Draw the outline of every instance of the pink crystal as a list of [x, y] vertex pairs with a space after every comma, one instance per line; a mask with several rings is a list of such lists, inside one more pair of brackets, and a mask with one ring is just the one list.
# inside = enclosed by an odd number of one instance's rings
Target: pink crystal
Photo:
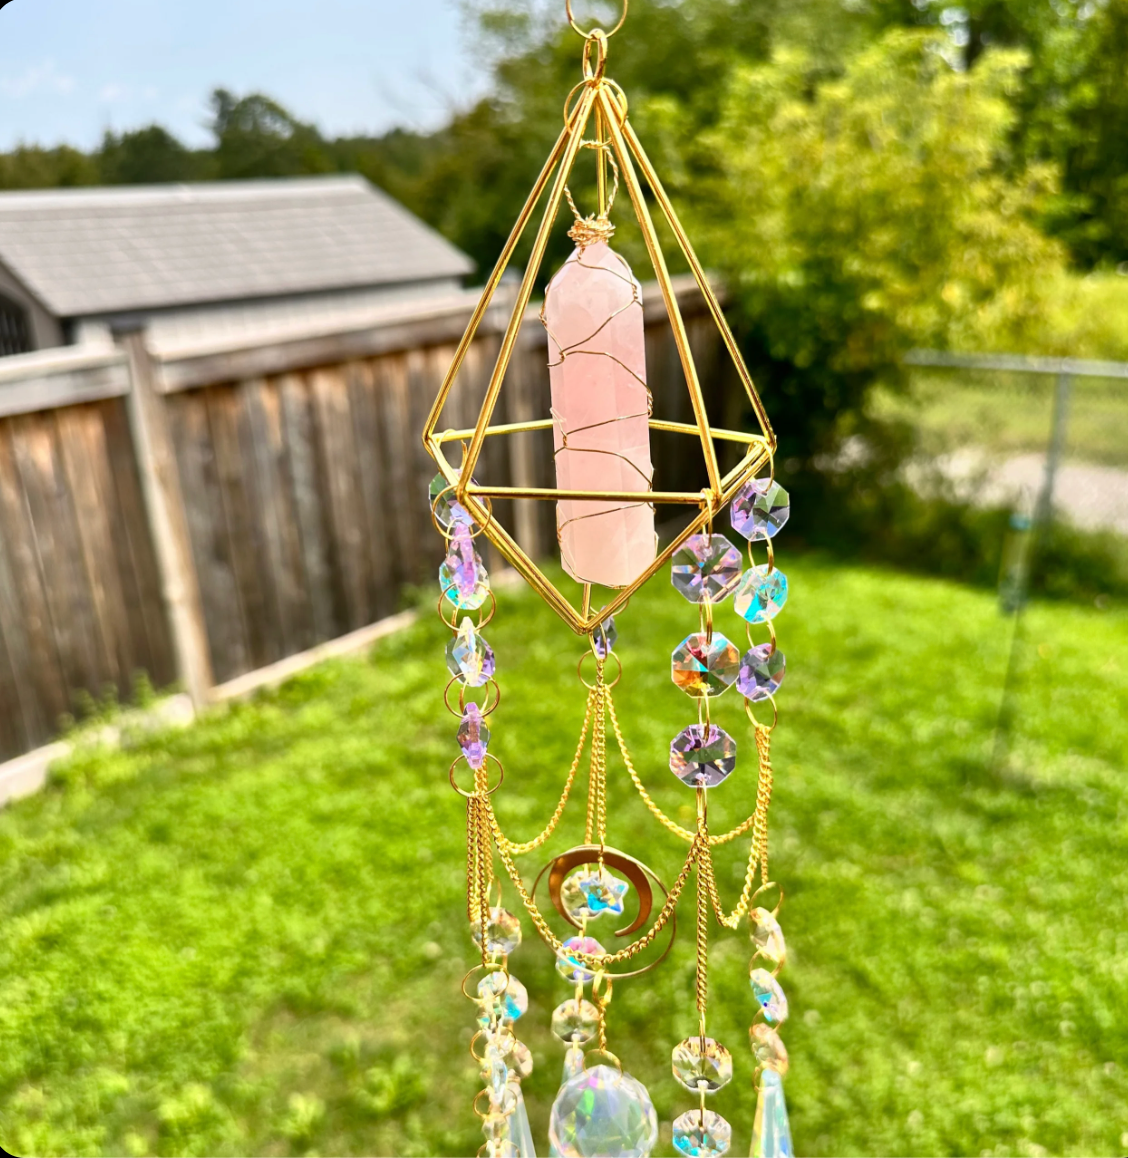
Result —
[[[649, 397], [646, 388], [645, 348], [641, 288], [624, 259], [600, 241], [572, 254], [548, 285], [544, 314], [548, 338], [557, 486], [569, 490], [645, 492], [651, 488], [652, 470], [649, 439]], [[644, 502], [560, 500], [557, 518], [563, 567], [576, 580], [623, 588], [640, 576], [657, 555], [653, 508]]]

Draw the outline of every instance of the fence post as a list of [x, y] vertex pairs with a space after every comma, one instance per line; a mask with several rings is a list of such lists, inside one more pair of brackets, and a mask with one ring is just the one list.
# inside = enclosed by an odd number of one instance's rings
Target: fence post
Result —
[[163, 398], [157, 393], [155, 364], [145, 342], [143, 323], [124, 323], [115, 328], [114, 337], [127, 356], [131, 386], [126, 403], [146, 516], [159, 572], [162, 600], [169, 625], [177, 675], [196, 708], [207, 702], [213, 681], [205, 623], [192, 555], [175, 453], [168, 430]]

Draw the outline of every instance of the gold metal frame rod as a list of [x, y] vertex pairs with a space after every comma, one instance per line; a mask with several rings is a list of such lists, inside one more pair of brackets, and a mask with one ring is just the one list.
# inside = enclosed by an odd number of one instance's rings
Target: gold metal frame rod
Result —
[[[485, 432], [486, 437], [497, 435], [549, 430], [553, 428], [554, 420], [549, 418], [490, 426]], [[767, 441], [762, 435], [752, 435], [747, 432], [710, 427], [709, 432], [714, 439], [744, 444], [763, 443]], [[698, 427], [691, 424], [651, 418], [649, 422], [649, 429], [665, 432], [699, 435]], [[433, 436], [433, 440], [438, 443], [465, 440], [474, 434], [473, 428], [449, 430]]]
[[615, 501], [639, 505], [649, 503], [684, 504], [699, 505], [703, 502], [702, 492], [606, 491], [568, 490], [548, 488], [467, 485], [464, 489], [464, 494], [495, 498], [559, 500]]
[[480, 454], [485, 432], [489, 425], [524, 317], [552, 228], [555, 222], [566, 184], [580, 146], [584, 129], [599, 91], [599, 85], [586, 87], [573, 112], [565, 146], [539, 228], [537, 232], [516, 300], [487, 389], [475, 431], [466, 454], [463, 469], [468, 475], [472, 472]]
[[523, 232], [568, 141], [572, 126], [569, 121], [561, 132], [534, 185], [501, 252], [457, 348], [428, 416], [423, 432], [424, 442], [434, 432], [455, 379]]
[[612, 143], [621, 167], [623, 180], [628, 190], [663, 297], [688, 388], [700, 437], [710, 487], [715, 491], [720, 489], [721, 483], [718, 463], [709, 430], [709, 424], [700, 385], [687, 334], [665, 260], [629, 151], [618, 123], [621, 110], [614, 106], [608, 91], [602, 84], [597, 87], [597, 96]]

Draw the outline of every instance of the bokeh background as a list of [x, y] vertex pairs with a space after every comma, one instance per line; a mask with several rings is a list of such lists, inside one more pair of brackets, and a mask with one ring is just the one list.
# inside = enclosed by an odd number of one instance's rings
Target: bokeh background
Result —
[[[775, 548], [792, 593], [777, 626], [789, 666], [774, 741], [773, 867], [787, 891], [789, 1099], [797, 1154], [1118, 1154], [1128, 1149], [1128, 788], [1128, 5], [1122, 0], [982, 0], [962, 6], [918, 0], [634, 0], [607, 67], [630, 97], [630, 115], [711, 272], [780, 441], [775, 466], [793, 507]], [[433, 540], [416, 469], [379, 475], [401, 539], [373, 517], [354, 528], [372, 568], [324, 638], [417, 608], [371, 648], [211, 706], [183, 729], [130, 724], [175, 686], [175, 671], [66, 672], [65, 612], [52, 605], [52, 566], [76, 557], [61, 536], [37, 554], [65, 706], [42, 725], [71, 744], [40, 791], [0, 811], [0, 1143], [13, 1154], [472, 1154], [481, 1145], [469, 1106], [479, 1080], [467, 1051], [474, 1015], [458, 984], [474, 960], [464, 918], [464, 809], [446, 781], [456, 725], [443, 708], [445, 630], [434, 615]], [[31, 63], [0, 83], [0, 191], [361, 174], [470, 256], [482, 283], [557, 133], [582, 46], [556, 3], [246, 12], [233, 2], [229, 25], [135, 29], [116, 81], [133, 104], [69, 65], [117, 27], [58, 5], [53, 28], [17, 0], [0, 11], [0, 52]], [[491, 746], [508, 768], [498, 813], [515, 840], [537, 832], [555, 804], [583, 711], [574, 669], [581, 645], [528, 590], [503, 586], [491, 634], [504, 695]], [[647, 784], [670, 815], [687, 817], [691, 801], [663, 765], [686, 704], [666, 677], [669, 649], [691, 628], [687, 605], [659, 578], [621, 616], [619, 713]], [[237, 399], [270, 387], [201, 377], [228, 546], [192, 540], [199, 572], [230, 557], [234, 621], [274, 598], [269, 553], [239, 573], [239, 527], [278, 507], [297, 452], [284, 433], [273, 475], [241, 476]], [[653, 1094], [670, 1154], [670, 1120], [686, 1106], [668, 1071], [668, 1048], [695, 1027], [691, 946], [683, 936], [661, 972], [615, 989], [612, 1045]], [[716, 936], [710, 1030], [737, 1055], [738, 1077], [715, 1101], [745, 1148], [752, 1123], [745, 936]], [[38, 543], [85, 476], [66, 458], [71, 418], [50, 417], [66, 470], [31, 486], [31, 417], [0, 430], [7, 540], [26, 498], [26, 543]], [[524, 1089], [540, 1146], [562, 1058], [547, 1021], [563, 990], [529, 921], [512, 967], [532, 996], [519, 1030], [537, 1064]], [[611, 785], [615, 842], [671, 876], [682, 850], [654, 825], [616, 765]], [[413, 439], [435, 382], [407, 354], [397, 421]], [[707, 389], [726, 426], [750, 421], [730, 376], [717, 369]], [[751, 789], [735, 777], [715, 794], [720, 825], [744, 817]], [[390, 435], [367, 444], [356, 427], [357, 488], [368, 486], [364, 462], [397, 461]], [[615, 244], [647, 280], [642, 239], [623, 211]], [[333, 380], [307, 378], [315, 443]], [[16, 590], [3, 621], [15, 687], [14, 623], [31, 617]], [[570, 252], [563, 217], [553, 233], [541, 280]], [[100, 84], [100, 115], [55, 106]], [[0, 358], [0, 399], [19, 369], [42, 352]], [[332, 492], [327, 523], [351, 520], [347, 483]], [[719, 877], [734, 904], [744, 864], [734, 852]], [[579, 168], [573, 190], [590, 205], [593, 170]], [[209, 622], [214, 659], [226, 627]], [[739, 732], [739, 704], [718, 711]]]

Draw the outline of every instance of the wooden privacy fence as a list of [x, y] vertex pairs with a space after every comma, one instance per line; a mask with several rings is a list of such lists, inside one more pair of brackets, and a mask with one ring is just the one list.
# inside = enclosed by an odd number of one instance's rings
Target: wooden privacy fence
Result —
[[[160, 689], [180, 682], [198, 705], [220, 684], [383, 618], [395, 610], [405, 585], [434, 581], [443, 543], [431, 527], [426, 488], [435, 471], [419, 440], [425, 416], [474, 305], [474, 294], [413, 305], [359, 328], [274, 339], [255, 346], [152, 353], [141, 331], [120, 334], [115, 348], [48, 351], [0, 359], [0, 760], [46, 742], [84, 695], [128, 697], [139, 672]], [[531, 313], [501, 396], [505, 422], [548, 416], [545, 332]], [[646, 295], [647, 361], [657, 415], [692, 422], [682, 374], [659, 294]], [[740, 418], [724, 412], [727, 391], [720, 343], [695, 286], [689, 280], [676, 286], [714, 423], [733, 425]], [[502, 485], [553, 486], [550, 434], [491, 439], [478, 474]], [[499, 306], [483, 324], [444, 416], [443, 427], [473, 426], [499, 346], [505, 311]], [[496, 510], [534, 557], [554, 545], [554, 505], [528, 502]], [[659, 489], [692, 489], [704, 484], [697, 457], [655, 435]]]

